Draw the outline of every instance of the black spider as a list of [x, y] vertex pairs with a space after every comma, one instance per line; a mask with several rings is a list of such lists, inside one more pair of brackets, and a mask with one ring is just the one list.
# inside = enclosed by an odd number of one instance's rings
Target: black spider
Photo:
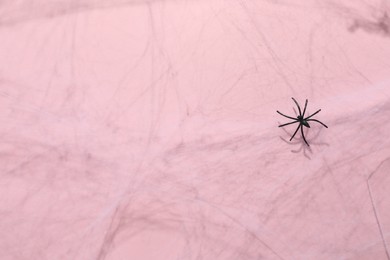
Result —
[[281, 127], [288, 125], [293, 124], [298, 122], [299, 124], [298, 128], [296, 130], [290, 140], [291, 141], [294, 137], [300, 128], [301, 128], [301, 133], [304, 140], [307, 145], [310, 146], [306, 140], [304, 134], [303, 130], [303, 126], [310, 128], [308, 121], [313, 121], [317, 122], [321, 124], [325, 127], [328, 128], [326, 125], [318, 120], [314, 119], [309, 119], [321, 111], [321, 109], [320, 109], [311, 115], [305, 118], [304, 117], [308, 101], [306, 98], [306, 100], [304, 109], [302, 114], [299, 105], [295, 99], [293, 98], [292, 98], [298, 108], [299, 114], [297, 117], [298, 118], [292, 118], [294, 117], [287, 116], [278, 111], [276, 112], [283, 116], [290, 119], [295, 120], [292, 122], [281, 125], [278, 126]]

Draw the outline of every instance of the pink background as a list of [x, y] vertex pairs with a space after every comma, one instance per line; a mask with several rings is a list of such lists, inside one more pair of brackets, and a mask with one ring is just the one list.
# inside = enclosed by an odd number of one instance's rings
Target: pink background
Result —
[[[206, 0], [82, 0], [74, 1], [34, 0], [5, 0], [0, 2], [0, 232], [0, 259], [101, 259], [113, 260], [176, 259], [300, 259], [389, 259], [390, 244], [390, 11], [390, 3], [385, 1]], [[292, 96], [302, 104], [309, 98], [308, 113], [323, 109], [314, 117], [329, 125], [328, 130], [315, 123], [305, 132], [310, 148], [304, 145], [300, 132], [292, 142], [288, 141], [296, 126], [278, 128], [278, 124], [290, 121], [277, 114], [276, 110], [295, 116]]]

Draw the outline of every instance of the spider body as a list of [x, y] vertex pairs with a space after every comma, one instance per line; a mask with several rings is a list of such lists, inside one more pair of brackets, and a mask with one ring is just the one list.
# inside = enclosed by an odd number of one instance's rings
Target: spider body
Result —
[[308, 122], [302, 117], [304, 116], [297, 116], [297, 118], [300, 124], [301, 124], [309, 128], [310, 128], [310, 126]]
[[290, 139], [290, 141], [293, 139], [297, 132], [301, 129], [301, 133], [304, 140], [307, 145], [310, 146], [306, 140], [304, 134], [303, 130], [303, 126], [310, 128], [309, 121], [313, 121], [319, 123], [325, 127], [328, 128], [325, 124], [316, 119], [312, 119], [312, 117], [321, 111], [321, 109], [317, 110], [316, 112], [309, 116], [305, 118], [304, 116], [306, 111], [308, 101], [306, 98], [305, 106], [302, 114], [301, 109], [297, 101], [293, 98], [292, 98], [298, 108], [299, 114], [296, 118], [284, 115], [284, 114], [278, 111], [276, 112], [283, 116], [287, 118], [291, 119], [294, 121], [284, 124], [278, 126], [281, 127], [292, 124], [299, 123], [299, 125], [293, 135]]

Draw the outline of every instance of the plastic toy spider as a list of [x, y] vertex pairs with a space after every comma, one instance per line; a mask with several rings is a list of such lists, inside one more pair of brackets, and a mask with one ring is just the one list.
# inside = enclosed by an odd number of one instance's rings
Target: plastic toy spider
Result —
[[283, 127], [290, 124], [299, 123], [298, 127], [291, 138], [290, 137], [290, 142], [294, 137], [300, 128], [301, 129], [301, 133], [304, 140], [307, 145], [310, 146], [306, 140], [304, 134], [303, 130], [303, 126], [310, 128], [308, 121], [312, 121], [317, 122], [321, 124], [325, 127], [328, 128], [325, 124], [315, 119], [311, 119], [311, 117], [312, 117], [321, 111], [321, 109], [320, 109], [311, 115], [305, 118], [306, 117], [304, 117], [307, 106], [308, 101], [306, 98], [305, 106], [302, 114], [301, 109], [297, 101], [293, 98], [292, 98], [298, 108], [299, 114], [296, 118], [285, 115], [278, 111], [276, 112], [283, 116], [290, 119], [294, 120], [295, 121], [284, 124], [278, 126]]

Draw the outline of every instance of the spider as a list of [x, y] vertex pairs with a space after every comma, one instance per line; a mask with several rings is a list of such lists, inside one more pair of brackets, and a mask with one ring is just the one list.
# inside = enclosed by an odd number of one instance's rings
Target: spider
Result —
[[290, 137], [290, 142], [294, 137], [300, 128], [301, 129], [301, 133], [304, 140], [307, 145], [310, 146], [306, 140], [304, 134], [303, 130], [303, 126], [310, 128], [308, 121], [312, 121], [317, 122], [321, 124], [325, 127], [328, 128], [325, 124], [315, 119], [311, 119], [311, 117], [312, 117], [321, 111], [321, 109], [320, 109], [311, 115], [305, 118], [306, 117], [304, 117], [307, 106], [308, 101], [306, 98], [305, 106], [302, 114], [301, 109], [297, 101], [292, 97], [293, 101], [294, 101], [298, 108], [299, 114], [296, 118], [285, 115], [278, 111], [276, 112], [283, 116], [290, 119], [294, 120], [295, 121], [284, 124], [278, 126], [283, 127], [290, 124], [299, 123], [298, 127], [291, 138]]

